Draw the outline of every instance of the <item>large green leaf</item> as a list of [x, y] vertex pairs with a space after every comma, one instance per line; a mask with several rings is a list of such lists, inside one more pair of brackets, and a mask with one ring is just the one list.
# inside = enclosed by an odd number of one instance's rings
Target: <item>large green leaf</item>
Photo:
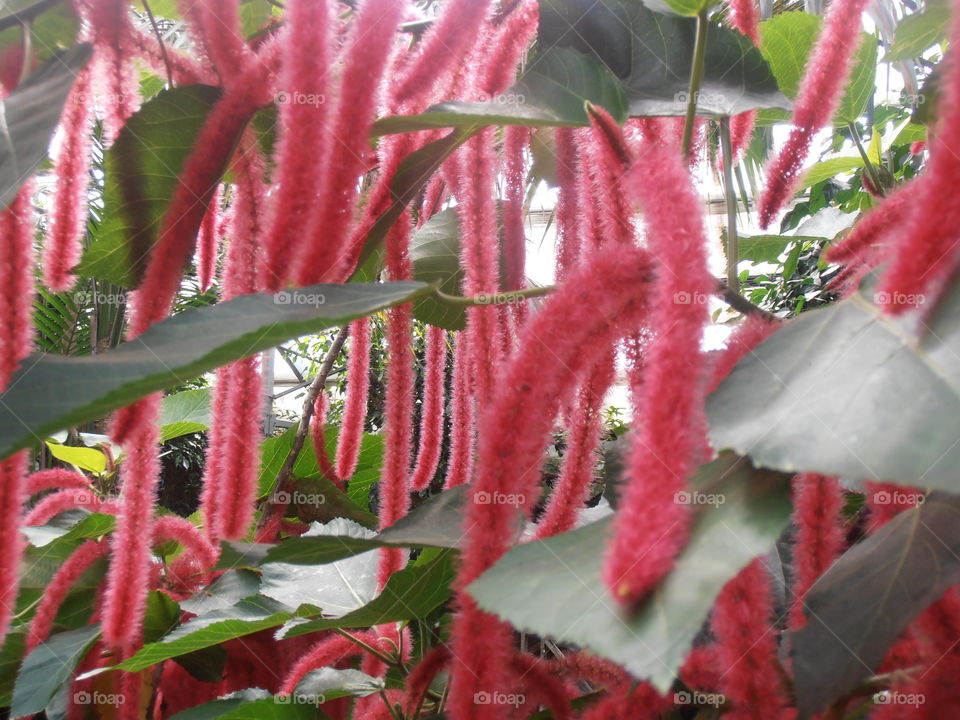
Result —
[[897, 26], [893, 42], [883, 60], [887, 62], [917, 58], [933, 45], [942, 42], [946, 39], [950, 18], [950, 5], [945, 2], [931, 2], [920, 12], [907, 15]]
[[0, 135], [0, 209], [5, 208], [14, 198], [21, 187], [30, 177], [46, 155], [50, 140], [60, 120], [61, 111], [74, 82], [75, 77], [86, 65], [91, 55], [91, 45], [80, 44], [49, 60], [15, 89], [10, 95], [0, 101], [0, 117], [2, 124]]
[[10, 713], [12, 717], [20, 718], [42, 712], [64, 683], [69, 681], [75, 668], [100, 635], [100, 625], [94, 624], [55, 635], [36, 647], [24, 661], [15, 685]]
[[[451, 208], [434, 215], [417, 231], [411, 241], [411, 259], [413, 263], [414, 279], [425, 283], [439, 283], [438, 290], [449, 295], [460, 295], [463, 275], [460, 265], [459, 222], [457, 211]], [[435, 296], [427, 296], [414, 304], [414, 316], [420, 321], [450, 330], [462, 330], [466, 325], [466, 309], [461, 306], [454, 306], [440, 302]]]
[[57, 459], [93, 473], [103, 473], [106, 469], [106, 457], [102, 451], [93, 448], [66, 446], [58, 443], [47, 441], [46, 445], [50, 453]]
[[186, 311], [153, 326], [149, 331], [109, 352], [87, 357], [31, 356], [14, 377], [9, 389], [0, 396], [0, 458], [34, 443], [36, 438], [101, 417], [152, 392], [181, 383], [224, 364], [274, 346], [287, 339], [333, 327], [402, 302], [414, 300], [431, 290], [418, 282], [378, 284], [320, 285], [284, 293], [247, 295], [210, 307]]
[[371, 627], [387, 623], [402, 622], [425, 617], [449, 599], [451, 592], [450, 587], [455, 575], [452, 559], [453, 551], [445, 550], [425, 565], [413, 565], [391, 576], [380, 595], [362, 607], [337, 618], [324, 618], [291, 625], [284, 633], [284, 638], [307, 634], [319, 630], [341, 628], [360, 628]]
[[936, 312], [914, 332], [908, 319], [899, 321], [884, 314], [872, 303], [873, 293], [868, 285], [836, 305], [804, 313], [746, 356], [707, 402], [713, 445], [749, 455], [759, 465], [789, 471], [814, 471], [856, 479], [884, 480], [956, 491], [960, 485], [956, 470], [960, 462], [960, 297], [960, 284], [955, 283], [944, 296]]
[[675, 568], [634, 615], [627, 617], [610, 595], [600, 576], [610, 518], [546, 540], [526, 543], [507, 553], [498, 563], [467, 588], [481, 608], [508, 620], [515, 628], [587, 648], [620, 664], [638, 678], [650, 680], [660, 692], [667, 692], [722, 586], [753, 558], [770, 550], [790, 517], [789, 478], [781, 474], [754, 470], [746, 460], [729, 456], [703, 466], [691, 484], [698, 494], [687, 497], [715, 504], [698, 515], [689, 543], [680, 555]]
[[485, 102], [448, 101], [432, 106], [420, 115], [390, 117], [379, 120], [374, 127], [375, 134], [386, 134], [444, 127], [477, 127], [490, 125], [553, 126], [584, 126], [590, 123], [585, 103], [603, 106], [621, 123], [627, 117], [627, 100], [620, 82], [599, 62], [590, 56], [564, 48], [551, 47], [535, 56], [517, 83], [504, 93]]
[[758, 235], [756, 236], [740, 236], [738, 240], [739, 259], [757, 262], [776, 262], [788, 246], [794, 243], [815, 242], [821, 242], [825, 239], [807, 236], [773, 235]]
[[161, 430], [161, 443], [172, 439], [187, 434], [207, 430], [210, 423], [210, 390], [206, 388], [200, 388], [185, 391], [168, 396], [163, 399], [162, 411], [159, 423]]
[[933, 491], [919, 507], [901, 513], [889, 523], [847, 552], [817, 580], [805, 599], [807, 624], [792, 636], [792, 646], [794, 683], [801, 717], [809, 717], [855, 689], [880, 666], [888, 650], [914, 618], [960, 580], [960, 496]]
[[[568, 47], [599, 59], [622, 83], [628, 99], [630, 116], [681, 116], [686, 113], [695, 35], [695, 19], [655, 13], [638, 0], [608, 0], [588, 5], [578, 0], [544, 0], [540, 5], [541, 12], [539, 42], [547, 46]], [[717, 25], [710, 25], [708, 32], [704, 76], [698, 100], [698, 115], [730, 115], [757, 108], [791, 109], [790, 103], [780, 90], [766, 60], [744, 35]]]
[[142, 277], [163, 216], [178, 184], [180, 175], [208, 113], [221, 94], [219, 88], [203, 85], [190, 85], [163, 91], [146, 103], [127, 122], [105, 157], [105, 179], [103, 219], [95, 242], [89, 246], [76, 270], [79, 275], [104, 280], [123, 287], [135, 287]]
[[[795, 98], [799, 90], [801, 81], [805, 74], [807, 61], [822, 26], [822, 19], [814, 14], [798, 11], [778, 14], [760, 24], [761, 43], [760, 50], [768, 63], [782, 92], [791, 99]], [[853, 70], [842, 100], [834, 119], [835, 124], [843, 125], [858, 118], [862, 113], [874, 89], [877, 48], [874, 38], [861, 32], [861, 43], [855, 57]], [[763, 115], [767, 121], [788, 119], [787, 114], [766, 111]]]
[[797, 187], [796, 193], [804, 190], [825, 180], [833, 178], [839, 174], [849, 172], [864, 167], [864, 161], [861, 155], [855, 156], [844, 156], [831, 158], [818, 162], [806, 170]]

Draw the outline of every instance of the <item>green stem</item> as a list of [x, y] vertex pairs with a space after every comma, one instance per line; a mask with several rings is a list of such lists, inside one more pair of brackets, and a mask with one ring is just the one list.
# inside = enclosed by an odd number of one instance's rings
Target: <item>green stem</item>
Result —
[[487, 294], [469, 297], [450, 295], [437, 290], [435, 292], [439, 300], [444, 303], [468, 307], [476, 306], [501, 305], [522, 301], [527, 299], [545, 296], [553, 292], [555, 288], [554, 286], [545, 286], [515, 291]]
[[733, 185], [733, 156], [730, 132], [730, 116], [725, 116], [720, 119], [720, 134], [723, 165], [723, 181], [727, 215], [727, 290], [739, 294], [738, 264], [739, 250], [737, 227], [737, 210], [736, 197]]
[[698, 14], [696, 22], [696, 32], [694, 52], [688, 89], [688, 101], [682, 143], [683, 156], [689, 158], [691, 151], [693, 132], [696, 115], [698, 97], [703, 79], [708, 26], [707, 12], [705, 8]]
[[173, 88], [174, 84], [173, 73], [171, 64], [163, 38], [148, 0], [141, 0], [143, 7], [153, 31], [157, 39], [165, 68], [169, 88]]
[[334, 632], [344, 637], [359, 646], [382, 662], [388, 666], [393, 667], [397, 666], [395, 660], [389, 657], [359, 638], [339, 628], [333, 628]]
[[879, 174], [870, 159], [863, 145], [855, 124], [851, 121], [848, 125], [851, 135], [865, 165], [865, 169], [876, 192], [882, 196], [884, 193]]

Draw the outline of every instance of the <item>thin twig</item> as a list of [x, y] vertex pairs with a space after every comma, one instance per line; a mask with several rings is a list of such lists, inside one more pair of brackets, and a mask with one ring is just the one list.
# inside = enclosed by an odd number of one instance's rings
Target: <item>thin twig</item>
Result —
[[753, 314], [762, 317], [769, 322], [779, 322], [781, 319], [771, 313], [756, 305], [738, 293], [727, 288], [725, 282], [721, 282], [717, 291], [717, 295], [728, 305], [735, 310], [745, 315]]
[[863, 146], [859, 133], [854, 122], [849, 122], [848, 125], [852, 138], [864, 162], [866, 173], [877, 194], [884, 196], [884, 189], [881, 183], [880, 175]]
[[727, 287], [731, 292], [739, 293], [738, 263], [739, 257], [739, 246], [737, 230], [737, 214], [736, 197], [734, 192], [732, 167], [734, 162], [730, 131], [730, 116], [723, 116], [719, 121], [723, 167], [723, 181], [727, 215]]
[[157, 39], [167, 75], [168, 84], [170, 88], [174, 88], [174, 82], [172, 68], [165, 44], [148, 0], [141, 0], [142, 5]]
[[438, 290], [435, 291], [438, 300], [444, 303], [468, 307], [494, 305], [504, 305], [551, 294], [555, 289], [554, 285], [514, 291], [486, 294], [475, 296], [460, 296], [450, 295]]
[[707, 35], [709, 22], [706, 8], [697, 15], [695, 43], [688, 89], [688, 102], [682, 138], [682, 151], [685, 158], [689, 159], [691, 153], [693, 132], [699, 96], [704, 72]]
[[292, 479], [294, 465], [304, 445], [313, 413], [315, 401], [323, 389], [334, 364], [342, 349], [349, 334], [349, 325], [344, 324], [341, 328], [328, 351], [320, 367], [317, 375], [309, 387], [303, 403], [300, 422], [291, 448], [274, 482], [268, 497], [273, 497], [277, 490], [283, 487], [288, 480]]

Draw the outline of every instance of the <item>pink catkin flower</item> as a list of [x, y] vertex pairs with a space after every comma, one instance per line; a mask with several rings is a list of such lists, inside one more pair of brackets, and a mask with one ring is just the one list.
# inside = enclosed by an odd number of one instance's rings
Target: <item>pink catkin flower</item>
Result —
[[200, 226], [197, 248], [197, 264], [198, 278], [201, 292], [206, 292], [212, 285], [216, 267], [219, 233], [219, 212], [221, 196], [219, 185], [211, 200]]
[[568, 423], [569, 431], [566, 450], [560, 475], [544, 514], [537, 526], [537, 538], [544, 538], [571, 530], [574, 526], [579, 512], [582, 507], [597, 464], [597, 451], [601, 438], [603, 400], [614, 379], [614, 355], [611, 351], [591, 371], [586, 381], [580, 389], [573, 412]]
[[[385, 413], [385, 449], [380, 481], [380, 506], [379, 519], [381, 528], [391, 525], [404, 516], [409, 509], [408, 476], [411, 460], [413, 424], [414, 377], [412, 343], [412, 307], [408, 304], [390, 309], [387, 314], [387, 333], [388, 355]], [[412, 269], [409, 256], [410, 218], [405, 212], [387, 236], [387, 265], [391, 280], [408, 280]], [[405, 565], [406, 552], [399, 549], [384, 549], [382, 553], [379, 581], [381, 588], [393, 573]]]
[[475, 410], [471, 391], [469, 365], [470, 358], [469, 345], [470, 340], [466, 332], [459, 332], [455, 338], [454, 359], [451, 386], [451, 401], [450, 422], [451, 428], [450, 447], [444, 486], [448, 489], [467, 483], [472, 476], [473, 464]]
[[886, 483], [868, 482], [866, 485], [865, 504], [869, 512], [867, 532], [873, 532], [887, 523], [903, 511], [911, 509], [920, 503], [923, 493], [916, 489], [892, 483]]
[[26, 494], [31, 495], [48, 490], [61, 489], [71, 489], [90, 490], [90, 479], [81, 473], [60, 468], [55, 468], [32, 473], [26, 480]]
[[663, 146], [647, 147], [631, 170], [629, 183], [645, 217], [647, 246], [658, 261], [654, 311], [650, 325], [655, 337], [645, 351], [647, 368], [638, 394], [636, 428], [627, 469], [629, 481], [624, 490], [602, 574], [614, 597], [629, 606], [639, 602], [672, 567], [675, 558], [686, 540], [690, 522], [689, 507], [674, 501], [675, 494], [686, 488], [686, 479], [699, 462], [697, 455], [706, 445], [703, 410], [706, 362], [699, 343], [708, 317], [706, 301], [717, 284], [707, 268], [706, 248], [701, 206], [679, 153]]
[[5, 640], [18, 594], [20, 565], [25, 543], [20, 531], [22, 508], [25, 500], [24, 483], [28, 453], [24, 451], [0, 461], [0, 646]]
[[238, 0], [204, 0], [200, 2], [191, 2], [187, 0], [178, 0], [182, 15], [190, 20], [192, 26], [191, 30], [198, 37], [209, 60], [226, 85], [230, 86], [241, 76], [244, 69], [254, 58], [253, 53], [246, 44], [240, 21]]
[[748, 111], [732, 116], [730, 123], [731, 144], [732, 156], [735, 162], [749, 145], [752, 139], [757, 116], [757, 111]]
[[[481, 419], [474, 498], [501, 493], [523, 498], [520, 508], [528, 512], [538, 497], [542, 453], [562, 400], [603, 356], [617, 339], [641, 326], [647, 310], [645, 286], [652, 274], [649, 255], [641, 249], [613, 247], [600, 251], [578, 267], [525, 326], [520, 342], [501, 372], [496, 390]], [[450, 707], [453, 718], [496, 719], [498, 708], [473, 704], [473, 693], [509, 685], [508, 667], [513, 633], [507, 624], [480, 610], [463, 590], [509, 548], [518, 534], [516, 508], [506, 504], [473, 502], [467, 507], [464, 523], [466, 542], [457, 584], [461, 609], [453, 628], [453, 662]]]
[[0, 240], [3, 244], [3, 252], [0, 256], [0, 392], [6, 390], [12, 376], [24, 358], [30, 353], [32, 336], [33, 266], [33, 236], [35, 221], [31, 203], [32, 183], [28, 182], [5, 210], [0, 211]]
[[61, 123], [62, 136], [54, 162], [56, 186], [43, 255], [44, 282], [50, 289], [58, 292], [69, 290], [74, 281], [71, 271], [79, 259], [82, 240], [86, 231], [92, 135], [92, 105], [87, 99], [90, 89], [90, 71], [85, 71], [79, 75], [65, 107]]
[[[893, 259], [878, 284], [878, 295], [885, 299], [886, 309], [893, 314], [923, 305], [931, 308], [936, 304], [926, 295], [939, 293], [960, 262], [958, 228], [960, 224], [960, 202], [944, 202], [943, 189], [955, 187], [960, 179], [960, 65], [953, 53], [945, 59], [946, 67], [941, 81], [936, 131], [931, 130], [925, 187], [911, 203], [899, 232], [895, 236]], [[952, 12], [950, 35], [951, 46], [960, 41], [960, 12]]]
[[362, 443], [369, 391], [369, 369], [371, 345], [371, 331], [369, 318], [363, 318], [352, 323], [350, 327], [351, 346], [349, 352], [347, 376], [347, 387], [343, 418], [339, 435], [336, 457], [336, 472], [338, 477], [347, 480], [355, 473]]
[[436, 88], [444, 86], [459, 63], [463, 62], [481, 35], [481, 28], [489, 12], [491, 0], [452, 0], [446, 7], [442, 15], [436, 19], [421, 41], [418, 54], [406, 70], [393, 93], [396, 102], [416, 107], [427, 99]]
[[166, 541], [174, 541], [179, 543], [194, 556], [203, 568], [212, 567], [218, 559], [219, 549], [208, 541], [197, 529], [192, 523], [184, 518], [172, 515], [156, 518], [153, 528], [153, 544], [159, 544]]
[[312, 442], [319, 467], [324, 476], [342, 490], [344, 489], [343, 481], [337, 476], [336, 471], [327, 451], [325, 433], [327, 412], [330, 404], [325, 392], [321, 392], [315, 400], [312, 420], [310, 429]]
[[95, 57], [92, 70], [92, 85], [94, 90], [88, 101], [96, 101], [102, 110], [106, 142], [109, 146], [117, 136], [127, 118], [139, 108], [139, 89], [128, 41], [132, 31], [127, 4], [121, 0], [89, 0], [86, 16], [90, 26], [95, 52]]
[[498, 18], [499, 22], [489, 23], [495, 27], [499, 24], [499, 32], [491, 35], [487, 61], [479, 68], [484, 74], [479, 88], [488, 96], [495, 96], [505, 91], [515, 80], [520, 62], [533, 42], [537, 33], [539, 17], [539, 4], [533, 0], [519, 0], [504, 18]]
[[866, 5], [866, 0], [837, 0], [828, 7], [821, 32], [808, 60], [796, 100], [792, 122], [794, 127], [787, 141], [766, 171], [767, 186], [759, 201], [758, 212], [761, 227], [767, 228], [791, 196], [799, 178], [814, 135], [830, 121], [842, 98], [842, 94], [853, 65], [853, 57], [859, 46], [861, 37], [859, 31], [861, 15]]
[[422, 701], [426, 692], [437, 675], [450, 662], [451, 654], [449, 648], [445, 645], [437, 645], [424, 655], [420, 662], [413, 668], [407, 677], [405, 682], [406, 690], [405, 706], [407, 715], [412, 718], [417, 717], [416, 712]]
[[634, 244], [633, 213], [623, 189], [624, 159], [608, 140], [608, 134], [597, 126], [597, 115], [605, 119], [604, 125], [613, 133], [620, 134], [619, 130], [606, 113], [598, 109], [594, 119], [594, 126], [580, 133], [581, 165], [585, 165], [591, 209], [584, 208], [582, 202], [579, 211], [585, 213], [583, 226], [587, 232], [581, 231], [586, 239], [592, 237], [592, 243], [609, 242], [627, 244]]
[[574, 267], [579, 256], [584, 239], [580, 226], [580, 215], [582, 208], [577, 204], [581, 199], [578, 183], [585, 173], [587, 168], [581, 169], [575, 130], [568, 128], [558, 128], [555, 132], [556, 156], [556, 172], [558, 188], [558, 197], [555, 213], [557, 228], [557, 276], [560, 280]]
[[503, 212], [504, 236], [504, 271], [503, 286], [505, 290], [519, 290], [526, 286], [525, 262], [526, 258], [526, 239], [524, 229], [524, 185], [526, 170], [525, 151], [529, 144], [531, 136], [530, 129], [512, 126], [504, 129], [503, 170], [505, 181], [505, 194]]
[[[304, 676], [315, 669], [323, 667], [332, 666], [343, 659], [359, 655], [362, 651], [360, 647], [350, 639], [340, 635], [329, 635], [316, 643], [292, 668], [282, 681], [277, 696], [290, 696]], [[360, 633], [359, 638], [366, 642], [370, 640], [371, 632]]]
[[751, 40], [755, 46], [759, 46], [760, 41], [759, 32], [759, 7], [756, 0], [728, 0], [728, 5], [730, 12], [730, 21], [732, 26]]
[[232, 365], [217, 368], [215, 385], [212, 392], [211, 407], [211, 423], [208, 433], [208, 444], [201, 497], [201, 510], [204, 521], [205, 533], [212, 542], [218, 542], [222, 537], [222, 514], [220, 506], [222, 475], [221, 465], [229, 426], [226, 415], [229, 398], [228, 389], [231, 385]]
[[359, 178], [366, 169], [370, 129], [376, 116], [378, 91], [394, 42], [396, 31], [406, 4], [401, 0], [366, 0], [361, 6], [349, 35], [343, 57], [343, 71], [335, 115], [328, 140], [330, 149], [321, 185], [322, 196], [315, 206], [315, 216], [310, 223], [313, 234], [305, 253], [298, 260], [297, 280], [300, 286], [333, 280], [348, 251], [348, 234], [354, 222], [354, 210]]
[[641, 683], [633, 687], [627, 687], [614, 694], [601, 700], [589, 708], [580, 716], [581, 720], [655, 720], [661, 717], [670, 707], [670, 703], [658, 694], [654, 688], [646, 683]]
[[733, 706], [728, 715], [735, 720], [765, 720], [794, 718], [795, 711], [790, 710], [778, 669], [777, 644], [769, 577], [759, 557], [726, 584], [717, 598], [711, 621], [712, 628], [717, 640], [717, 660], [723, 671], [720, 679], [722, 692]]
[[108, 645], [126, 652], [137, 646], [141, 640], [141, 633], [151, 568], [151, 542], [153, 534], [153, 509], [160, 468], [158, 455], [159, 439], [157, 424], [160, 408], [160, 395], [154, 394], [142, 401], [144, 408], [138, 419], [140, 425], [127, 430], [125, 448], [127, 452], [121, 471], [122, 492], [116, 529], [111, 540], [111, 560], [107, 576], [103, 615], [103, 637]]
[[793, 554], [795, 577], [792, 591], [794, 602], [790, 612], [790, 626], [795, 630], [803, 626], [805, 622], [803, 599], [816, 581], [842, 552], [845, 544], [845, 534], [840, 520], [844, 502], [843, 492], [836, 478], [809, 473], [795, 476], [793, 484], [794, 523], [796, 530]]
[[62, 490], [52, 493], [44, 498], [33, 507], [23, 520], [24, 526], [34, 526], [44, 524], [59, 513], [77, 508], [81, 508], [96, 512], [102, 510], [103, 502], [89, 489], [71, 489]]
[[571, 717], [569, 707], [569, 698], [563, 683], [549, 670], [549, 664], [539, 660], [528, 654], [515, 653], [510, 661], [511, 669], [520, 681], [525, 690], [525, 695], [529, 695], [531, 699], [551, 710], [551, 716], [557, 720], [567, 720]]
[[416, 491], [423, 490], [428, 487], [433, 478], [439, 463], [444, 422], [444, 404], [447, 352], [446, 333], [442, 328], [431, 326], [428, 330], [425, 363], [425, 374], [419, 438], [419, 450], [416, 463], [410, 478], [410, 489]]
[[331, 47], [331, 3], [326, 0], [293, 0], [286, 5], [287, 45], [280, 80], [284, 101], [280, 106], [280, 133], [275, 156], [275, 190], [271, 202], [264, 242], [266, 253], [262, 284], [268, 290], [279, 290], [292, 277], [291, 258], [302, 257], [308, 239], [313, 237], [314, 205], [318, 203], [323, 173], [328, 154], [327, 135], [328, 112], [322, 99], [329, 94], [329, 70]]
[[29, 653], [39, 644], [46, 640], [50, 633], [57, 614], [72, 587], [86, 570], [98, 559], [106, 554], [108, 549], [108, 543], [89, 540], [77, 548], [56, 572], [46, 587], [30, 625], [26, 641], [25, 653]]

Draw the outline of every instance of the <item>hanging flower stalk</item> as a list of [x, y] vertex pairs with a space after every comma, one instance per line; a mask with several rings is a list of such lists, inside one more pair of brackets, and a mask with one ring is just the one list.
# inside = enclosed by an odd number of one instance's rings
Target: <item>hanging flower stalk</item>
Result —
[[646, 368], [636, 404], [635, 431], [627, 469], [627, 482], [614, 523], [614, 534], [607, 551], [603, 572], [605, 581], [619, 602], [635, 605], [669, 571], [689, 532], [690, 508], [675, 499], [686, 487], [686, 480], [701, 459], [697, 456], [706, 445], [703, 410], [706, 363], [699, 343], [708, 318], [706, 303], [717, 283], [708, 270], [701, 204], [691, 185], [689, 174], [677, 151], [661, 146], [646, 147], [631, 170], [629, 184], [645, 218], [647, 247], [658, 260], [654, 307], [650, 325], [654, 337], [645, 351]]
[[221, 201], [221, 191], [219, 185], [212, 198], [200, 226], [197, 251], [197, 273], [201, 292], [205, 292], [211, 287], [215, 273], [220, 229], [220, 220], [219, 213]]
[[347, 480], [355, 473], [362, 443], [369, 391], [369, 373], [371, 342], [370, 319], [365, 317], [352, 323], [350, 327], [351, 343], [348, 360], [346, 399], [336, 454], [336, 473], [338, 477]]
[[279, 112], [280, 134], [275, 155], [274, 194], [270, 204], [265, 233], [265, 263], [263, 267], [262, 286], [269, 290], [279, 290], [292, 278], [291, 259], [301, 257], [313, 232], [313, 207], [320, 197], [323, 170], [329, 153], [327, 129], [328, 117], [326, 99], [330, 92], [329, 70], [331, 47], [331, 3], [326, 0], [293, 0], [286, 5], [285, 19], [288, 29], [280, 79]]
[[733, 706], [730, 716], [742, 720], [788, 719], [796, 714], [788, 708], [789, 702], [784, 691], [780, 668], [769, 577], [759, 557], [727, 583], [718, 597], [712, 616], [711, 627], [717, 639], [717, 659], [723, 671], [720, 678], [722, 692]]
[[[941, 189], [955, 187], [960, 180], [960, 68], [954, 51], [945, 58], [946, 65], [939, 87], [940, 97], [938, 103], [936, 131], [931, 133], [925, 183], [907, 205], [908, 209], [899, 233], [894, 236], [895, 240], [893, 259], [878, 285], [878, 298], [891, 314], [925, 305], [932, 307], [934, 302], [926, 302], [929, 295], [937, 296], [960, 263], [957, 229], [960, 219], [960, 203], [943, 201]], [[960, 41], [960, 12], [955, 11], [951, 14], [950, 47]]]
[[644, 286], [652, 274], [648, 253], [639, 249], [615, 247], [598, 252], [580, 266], [527, 323], [515, 353], [506, 361], [494, 394], [480, 421], [477, 473], [464, 523], [466, 545], [457, 584], [461, 609], [453, 628], [454, 652], [450, 706], [453, 717], [495, 718], [496, 708], [473, 705], [473, 694], [486, 688], [509, 687], [508, 666], [512, 634], [508, 625], [479, 609], [463, 590], [509, 548], [517, 536], [517, 509], [529, 512], [538, 497], [542, 452], [563, 399], [618, 338], [642, 325], [647, 310]]
[[444, 405], [446, 377], [447, 345], [446, 333], [442, 328], [431, 326], [428, 330], [425, 358], [425, 376], [423, 390], [417, 460], [410, 478], [410, 490], [421, 491], [429, 486], [436, 472], [440, 457], [444, 423]]
[[55, 468], [32, 473], [26, 480], [26, 494], [31, 495], [48, 490], [70, 489], [91, 490], [89, 479], [81, 473], [59, 468]]
[[44, 247], [43, 263], [45, 284], [53, 291], [68, 291], [75, 280], [70, 272], [79, 260], [82, 240], [86, 231], [88, 205], [87, 200], [92, 145], [92, 104], [90, 100], [90, 71], [85, 71], [79, 75], [67, 101], [61, 122], [62, 136], [54, 162], [54, 171], [57, 181]]
[[102, 108], [106, 144], [110, 145], [119, 133], [125, 122], [139, 107], [139, 89], [137, 75], [129, 45], [129, 38], [134, 32], [128, 15], [127, 4], [124, 0], [86, 0], [87, 8], [86, 16], [90, 26], [95, 52], [92, 72], [91, 93], [88, 99]]
[[571, 270], [579, 256], [584, 238], [581, 232], [580, 214], [586, 210], [580, 206], [579, 180], [586, 171], [586, 167], [582, 167], [578, 156], [577, 133], [571, 128], [559, 128], [555, 131], [557, 184], [559, 189], [555, 213], [558, 246], [556, 260], [558, 278], [562, 278]]
[[466, 332], [459, 332], [455, 338], [454, 357], [451, 386], [451, 401], [450, 420], [451, 430], [450, 447], [444, 486], [448, 489], [462, 485], [470, 481], [473, 471], [474, 427], [476, 411], [470, 389], [470, 338]]
[[240, 21], [238, 0], [203, 0], [199, 2], [192, 2], [188, 0], [177, 0], [182, 15], [190, 20], [192, 34], [195, 34], [212, 66], [220, 76], [224, 85], [230, 86], [240, 77], [249, 63], [255, 60], [253, 53], [245, 41]]
[[311, 434], [311, 439], [314, 449], [319, 469], [324, 476], [340, 489], [344, 489], [343, 479], [339, 478], [327, 451], [325, 434], [327, 413], [329, 408], [329, 400], [325, 392], [320, 392], [315, 400], [310, 430]]

